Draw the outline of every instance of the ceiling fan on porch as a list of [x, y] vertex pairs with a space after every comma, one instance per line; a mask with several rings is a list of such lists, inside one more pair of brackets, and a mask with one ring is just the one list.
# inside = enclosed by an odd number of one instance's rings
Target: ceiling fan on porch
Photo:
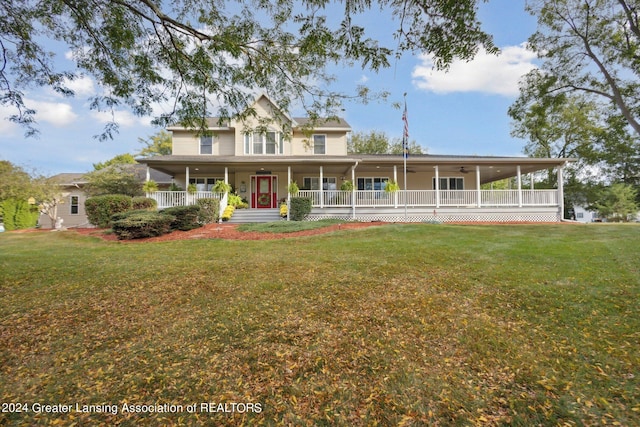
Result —
[[466, 174], [470, 172], [470, 171], [463, 166], [461, 166], [459, 170], [460, 173]]

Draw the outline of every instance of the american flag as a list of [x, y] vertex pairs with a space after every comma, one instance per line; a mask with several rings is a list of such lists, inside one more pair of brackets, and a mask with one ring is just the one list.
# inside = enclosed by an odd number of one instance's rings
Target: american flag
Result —
[[402, 120], [404, 124], [402, 144], [403, 156], [405, 159], [408, 158], [409, 150], [409, 134], [408, 123], [407, 110], [406, 99], [405, 101], [404, 111], [403, 113]]

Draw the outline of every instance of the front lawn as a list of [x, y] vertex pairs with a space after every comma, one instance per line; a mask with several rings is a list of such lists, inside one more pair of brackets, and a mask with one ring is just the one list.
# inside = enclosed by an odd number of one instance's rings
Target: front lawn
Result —
[[193, 240], [132, 244], [104, 241], [70, 232], [0, 233], [0, 425], [92, 424], [119, 425], [596, 425], [640, 425], [640, 225], [556, 225], [468, 226], [415, 224], [381, 226], [309, 237], [264, 241]]

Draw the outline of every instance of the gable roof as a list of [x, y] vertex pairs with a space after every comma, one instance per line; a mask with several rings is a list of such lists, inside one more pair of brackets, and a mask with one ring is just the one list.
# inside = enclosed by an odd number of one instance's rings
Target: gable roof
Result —
[[[264, 93], [258, 95], [250, 107], [251, 108], [264, 99], [285, 118], [291, 122], [292, 128], [299, 129], [311, 123], [311, 119], [307, 117], [291, 117], [288, 113], [284, 111]], [[314, 130], [323, 130], [327, 131], [331, 130], [350, 131], [351, 127], [342, 117], [335, 119], [321, 119], [317, 120], [313, 127]], [[207, 117], [205, 120], [208, 130], [228, 130], [235, 129], [230, 119], [218, 117]], [[168, 131], [174, 131], [187, 130], [182, 126], [176, 125], [166, 127]]]

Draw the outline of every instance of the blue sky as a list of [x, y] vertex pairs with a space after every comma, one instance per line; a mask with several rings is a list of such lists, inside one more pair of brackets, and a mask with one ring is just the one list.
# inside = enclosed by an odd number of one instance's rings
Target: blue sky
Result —
[[[455, 62], [448, 73], [432, 71], [429, 57], [406, 55], [389, 68], [376, 73], [358, 68], [339, 70], [335, 89], [352, 90], [362, 82], [375, 90], [389, 91], [391, 95], [387, 103], [375, 102], [366, 105], [346, 103], [344, 116], [355, 132], [383, 131], [391, 138], [400, 138], [402, 133], [402, 111], [391, 107], [393, 102], [401, 102], [406, 91], [410, 136], [430, 154], [521, 155], [525, 141], [510, 137], [510, 121], [506, 111], [516, 98], [518, 78], [536, 65], [535, 55], [525, 49], [523, 44], [536, 28], [535, 19], [524, 11], [524, 0], [492, 0], [480, 6], [480, 18], [486, 31], [493, 35], [495, 43], [503, 52], [499, 57], [489, 56], [481, 52], [473, 62]], [[0, 158], [47, 175], [65, 172], [83, 172], [92, 170], [92, 164], [109, 159], [118, 154], [141, 150], [140, 138], [146, 138], [161, 130], [150, 125], [150, 118], [138, 118], [126, 111], [118, 111], [116, 118], [120, 125], [120, 131], [113, 140], [99, 141], [92, 136], [101, 132], [108, 116], [89, 110], [86, 99], [97, 90], [97, 85], [89, 77], [75, 82], [75, 99], [62, 98], [45, 89], [25, 93], [26, 97], [37, 111], [39, 138], [24, 138], [24, 130], [6, 120], [7, 111], [0, 108]], [[373, 28], [385, 28], [386, 33], [390, 31], [388, 22], [371, 22]], [[65, 51], [61, 48], [59, 61], [64, 61]], [[394, 48], [394, 41], [387, 43]]]

